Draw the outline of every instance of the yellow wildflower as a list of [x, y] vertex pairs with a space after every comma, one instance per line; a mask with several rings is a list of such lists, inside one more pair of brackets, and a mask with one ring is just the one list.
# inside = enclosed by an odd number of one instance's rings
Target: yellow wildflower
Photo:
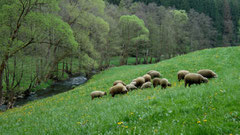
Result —
[[128, 126], [126, 126], [122, 125], [123, 128], [128, 128]]
[[202, 121], [207, 122], [206, 118], [205, 120]]
[[135, 113], [132, 112], [129, 114], [133, 115]]
[[77, 124], [81, 124], [81, 122], [77, 122]]
[[202, 121], [197, 121], [198, 124], [202, 123], [200, 122]]
[[119, 122], [116, 124], [120, 125], [124, 123], [123, 122]]

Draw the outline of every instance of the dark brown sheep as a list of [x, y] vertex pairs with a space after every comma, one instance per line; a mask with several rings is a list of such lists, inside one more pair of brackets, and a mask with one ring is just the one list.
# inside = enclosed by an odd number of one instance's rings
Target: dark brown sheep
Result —
[[143, 77], [139, 77], [134, 80], [136, 83], [135, 87], [136, 85], [136, 87], [140, 87], [145, 83], [145, 79]]
[[128, 91], [132, 90], [137, 89], [137, 87], [131, 83], [127, 85], [126, 86], [126, 87]]
[[161, 78], [161, 74], [157, 71], [150, 71], [152, 72], [148, 73], [151, 77], [152, 79], [158, 77], [156, 78]]
[[153, 80], [153, 84], [154, 88], [159, 85], [162, 85], [160, 84], [161, 80], [160, 78], [154, 78]]
[[127, 85], [121, 80], [116, 80], [113, 84], [113, 86], [117, 85], [119, 83], [123, 84], [125, 86]]
[[160, 82], [161, 88], [166, 89], [167, 86], [171, 86], [171, 85], [167, 79], [165, 78], [163, 78], [163, 80], [162, 78]]
[[185, 87], [187, 87], [188, 84], [189, 86], [189, 88], [192, 84], [196, 84], [207, 83], [208, 81], [208, 79], [199, 74], [195, 73], [190, 73], [186, 75], [184, 79], [185, 83]]
[[112, 96], [113, 97], [117, 94], [126, 94], [127, 93], [127, 89], [123, 84], [119, 83], [118, 84], [110, 88], [110, 93]]
[[180, 80], [184, 80], [185, 75], [186, 75], [191, 72], [187, 71], [188, 70], [180, 70], [179, 72], [178, 70], [177, 76], [178, 74], [178, 78], [179, 82]]
[[141, 87], [141, 89], [150, 88], [151, 88], [152, 84], [151, 82], [148, 82], [144, 83]]
[[92, 100], [97, 97], [97, 98], [101, 97], [105, 95], [107, 95], [107, 93], [106, 92], [98, 91], [95, 91], [91, 92], [91, 94]]
[[199, 70], [197, 73], [202, 75], [203, 77], [210, 78], [214, 78], [218, 77], [216, 73], [211, 70], [207, 69], [201, 69], [203, 70]]
[[151, 82], [151, 76], [149, 74], [145, 74], [143, 77], [145, 80], [145, 82]]

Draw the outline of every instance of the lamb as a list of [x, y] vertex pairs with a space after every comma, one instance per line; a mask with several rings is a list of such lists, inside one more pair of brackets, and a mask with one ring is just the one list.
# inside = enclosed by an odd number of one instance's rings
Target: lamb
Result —
[[207, 69], [201, 69], [203, 70], [199, 70], [197, 73], [202, 75], [203, 77], [210, 78], [217, 78], [218, 77], [216, 73], [211, 70]]
[[152, 83], [151, 82], [148, 82], [144, 83], [141, 87], [141, 89], [150, 88], [151, 88]]
[[185, 85], [186, 88], [188, 84], [189, 86], [189, 87], [193, 84], [195, 84], [208, 83], [208, 79], [199, 74], [195, 73], [190, 73], [188, 74], [184, 77]]
[[179, 82], [181, 81], [179, 80], [184, 80], [185, 75], [186, 75], [191, 72], [187, 71], [188, 70], [180, 70], [179, 72], [178, 70], [178, 74], [177, 72]]
[[90, 92], [92, 93], [90, 94], [92, 98], [92, 100], [97, 97], [97, 98], [101, 97], [105, 95], [107, 95], [107, 93], [102, 91], [92, 91], [94, 92]]

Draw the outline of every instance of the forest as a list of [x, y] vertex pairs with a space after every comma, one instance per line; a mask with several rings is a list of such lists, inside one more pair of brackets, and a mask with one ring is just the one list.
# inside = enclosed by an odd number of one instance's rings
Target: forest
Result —
[[84, 73], [88, 75], [94, 70], [103, 70], [111, 66], [110, 61], [117, 57], [119, 60], [119, 65], [128, 65], [128, 57], [135, 57], [135, 64], [145, 64], [154, 63], [193, 51], [209, 48], [227, 46], [235, 46], [239, 44], [240, 40], [240, 2], [237, 0], [167, 0], [105, 0], [107, 1], [99, 0], [0, 0], [0, 105], [7, 102], [11, 108], [15, 95], [22, 92], [30, 91], [37, 86], [52, 80], [60, 80], [77, 73]]

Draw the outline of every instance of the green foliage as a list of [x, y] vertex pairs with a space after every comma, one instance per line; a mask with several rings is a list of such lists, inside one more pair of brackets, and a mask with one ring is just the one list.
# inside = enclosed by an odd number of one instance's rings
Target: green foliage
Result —
[[178, 23], [183, 23], [183, 24], [187, 23], [188, 19], [188, 16], [185, 10], [173, 10], [171, 11], [174, 17], [174, 20]]
[[[239, 47], [232, 47], [230, 48], [219, 48], [200, 51], [181, 56], [155, 64], [149, 65], [127, 66], [115, 67], [96, 75], [85, 84], [71, 91], [47, 98], [29, 103], [22, 107], [16, 108], [0, 114], [0, 129], [2, 134], [97, 134], [189, 134], [237, 134], [240, 132], [239, 127], [239, 115], [240, 111], [239, 96], [239, 70], [240, 62]], [[113, 98], [109, 95], [103, 97], [103, 98], [91, 100], [90, 93], [95, 90], [100, 90], [109, 92], [109, 89], [114, 81], [120, 79], [129, 84], [133, 78], [144, 75], [148, 70], [158, 70], [172, 83], [172, 87], [163, 90], [159, 87], [142, 90], [131, 91], [126, 95], [118, 95]], [[191, 72], [195, 72], [204, 68], [208, 68], [213, 70], [218, 74], [218, 78], [210, 79], [208, 84], [194, 85], [189, 88], [185, 88], [183, 82], [178, 82], [177, 75], [178, 70], [185, 69]]]
[[[224, 23], [223, 10], [224, 0], [204, 0], [200, 1], [196, 0], [153, 0], [135, 0], [132, 2], [143, 2], [146, 4], [155, 3], [158, 5], [164, 6], [167, 7], [174, 7], [179, 10], [186, 10], [187, 12], [193, 9], [200, 13], [203, 13], [209, 16], [213, 19], [214, 23], [214, 25], [218, 31], [219, 33], [223, 34], [223, 21]], [[240, 5], [239, 0], [228, 0], [230, 5], [232, 18], [235, 29], [237, 27], [237, 23], [240, 17], [240, 14], [239, 9], [240, 11]], [[119, 5], [121, 0], [107, 0], [108, 2]], [[222, 40], [222, 36], [221, 34], [218, 38], [218, 42]], [[237, 34], [236, 32], [235, 35]]]
[[238, 38], [238, 42], [240, 42], [240, 19], [238, 22], [237, 32], [238, 30], [238, 36], [237, 34]]

